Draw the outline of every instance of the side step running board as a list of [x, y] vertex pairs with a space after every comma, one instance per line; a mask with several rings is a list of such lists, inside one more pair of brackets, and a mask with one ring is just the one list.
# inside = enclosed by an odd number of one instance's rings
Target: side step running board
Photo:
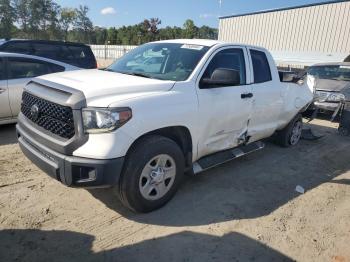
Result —
[[207, 156], [203, 157], [193, 164], [193, 168], [194, 174], [197, 174], [211, 168], [232, 160], [239, 157], [246, 155], [250, 153], [264, 148], [265, 144], [263, 142], [259, 141], [247, 145], [238, 147], [236, 148], [223, 151]]

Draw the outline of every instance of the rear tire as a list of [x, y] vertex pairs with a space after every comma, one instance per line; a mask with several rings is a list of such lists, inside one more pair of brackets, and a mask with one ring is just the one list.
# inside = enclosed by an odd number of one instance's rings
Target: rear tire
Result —
[[298, 115], [294, 117], [288, 125], [283, 129], [279, 131], [277, 131], [275, 138], [276, 143], [283, 147], [288, 147], [297, 145], [301, 138], [302, 132], [302, 126], [303, 126], [301, 113], [300, 115], [299, 113]]
[[185, 165], [184, 156], [178, 145], [172, 140], [165, 137], [155, 135], [142, 138], [128, 154], [124, 168], [119, 182], [118, 193], [123, 204], [130, 209], [137, 212], [149, 212], [159, 208], [166, 204], [174, 195], [178, 189], [183, 178]]

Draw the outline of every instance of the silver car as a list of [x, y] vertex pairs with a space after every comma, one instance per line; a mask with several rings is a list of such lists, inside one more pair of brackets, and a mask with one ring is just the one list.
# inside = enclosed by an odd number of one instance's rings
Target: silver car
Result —
[[60, 62], [53, 60], [35, 56], [21, 54], [5, 53], [0, 52], [0, 125], [16, 122], [17, 117], [20, 111], [22, 91], [24, 86], [33, 78], [39, 76], [47, 74], [80, 69], [80, 68]]
[[350, 62], [340, 62], [338, 63], [329, 63], [317, 64], [309, 67], [307, 73], [315, 78], [316, 101], [314, 103], [315, 107], [325, 112], [332, 112], [336, 111], [339, 106], [340, 102], [345, 99], [344, 95], [345, 91], [350, 89]]

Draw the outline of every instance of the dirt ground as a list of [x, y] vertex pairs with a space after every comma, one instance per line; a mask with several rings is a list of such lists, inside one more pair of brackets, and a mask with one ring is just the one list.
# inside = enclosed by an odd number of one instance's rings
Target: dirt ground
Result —
[[[135, 214], [123, 208], [111, 189], [99, 189], [91, 190], [67, 188], [40, 171], [23, 156], [16, 142], [14, 126], [0, 126], [0, 261], [199, 261], [336, 261], [341, 262], [350, 261], [350, 139], [338, 136], [335, 124], [322, 120], [314, 120], [310, 126], [325, 137], [317, 141], [302, 141], [297, 147], [285, 149], [268, 142], [265, 149], [206, 172], [196, 177], [187, 179], [173, 200], [161, 209], [149, 214]], [[305, 188], [305, 193], [301, 194], [295, 191], [297, 184]]]
[[115, 60], [111, 59], [97, 59], [97, 62], [98, 68], [105, 68], [112, 64]]

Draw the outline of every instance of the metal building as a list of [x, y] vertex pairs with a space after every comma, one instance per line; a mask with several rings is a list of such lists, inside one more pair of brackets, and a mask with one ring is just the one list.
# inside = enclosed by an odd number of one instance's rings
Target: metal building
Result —
[[278, 65], [284, 66], [288, 65], [300, 67], [307, 66], [319, 62], [339, 62], [344, 60], [350, 53], [350, 1], [343, 1], [331, 1], [308, 5], [299, 6], [235, 15], [220, 17], [219, 30], [219, 40], [247, 44], [251, 44], [265, 47], [271, 51]]

